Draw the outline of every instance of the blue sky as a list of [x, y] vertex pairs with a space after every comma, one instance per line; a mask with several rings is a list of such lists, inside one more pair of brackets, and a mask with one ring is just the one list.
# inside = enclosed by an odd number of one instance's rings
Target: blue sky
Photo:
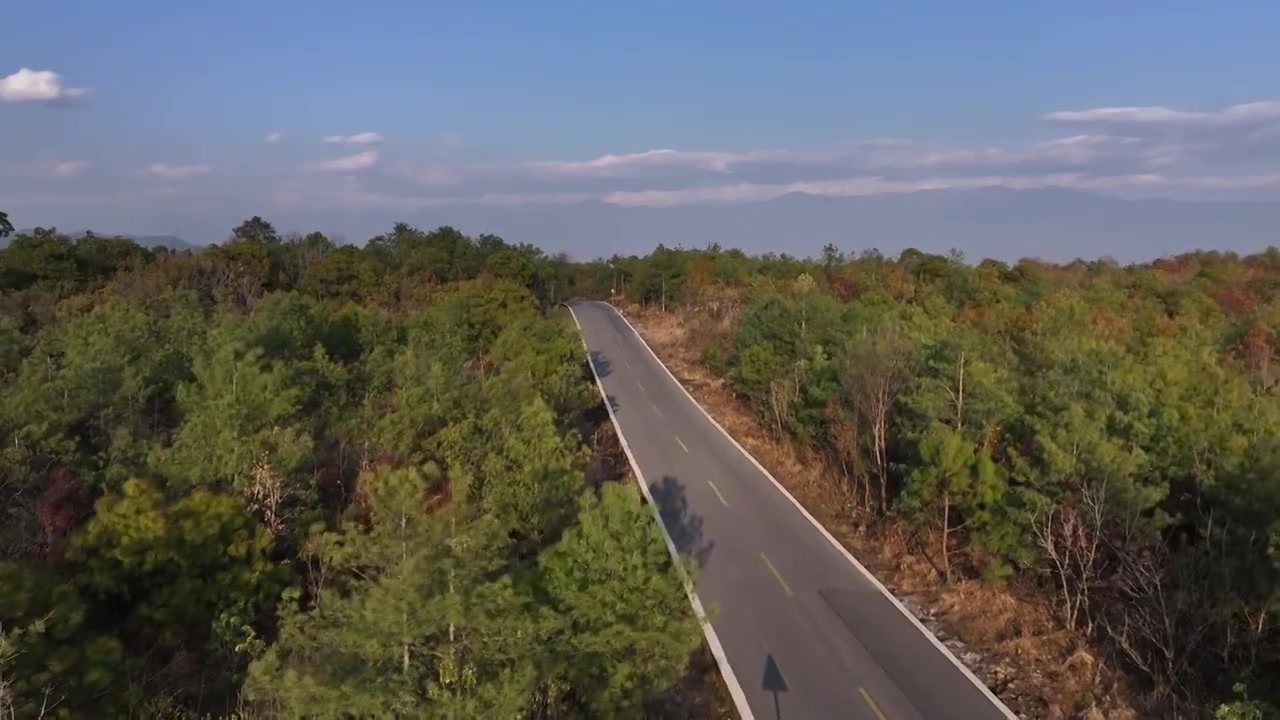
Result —
[[262, 214], [286, 229], [326, 228], [358, 236], [419, 212], [464, 202], [503, 205], [600, 199], [626, 206], [761, 200], [791, 191], [850, 196], [946, 186], [1071, 187], [1109, 194], [1205, 198], [1280, 198], [1280, 42], [1280, 3], [1270, 2], [1111, 1], [734, 2], [419, 2], [305, 3], [297, 1], [189, 3], [44, 0], [7, 9], [0, 72], [0, 204], [19, 224], [182, 235], [212, 241], [248, 214]]

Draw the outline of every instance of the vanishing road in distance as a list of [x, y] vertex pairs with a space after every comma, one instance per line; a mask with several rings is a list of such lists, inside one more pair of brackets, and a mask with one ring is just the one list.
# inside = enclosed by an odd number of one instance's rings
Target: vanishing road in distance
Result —
[[839, 719], [892, 720], [984, 720], [1016, 717], [838, 547], [785, 493], [701, 411], [640, 339], [628, 322], [607, 303], [580, 301], [571, 306], [600, 383], [612, 409], [624, 443], [663, 518], [669, 536], [680, 553], [697, 560], [696, 592], [713, 618], [709, 642], [730, 666], [725, 678], [745, 718], [781, 720]]

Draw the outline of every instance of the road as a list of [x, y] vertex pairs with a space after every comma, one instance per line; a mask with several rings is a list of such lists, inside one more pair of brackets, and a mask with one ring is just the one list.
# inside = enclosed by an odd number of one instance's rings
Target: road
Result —
[[712, 617], [708, 638], [715, 652], [722, 647], [721, 668], [745, 716], [765, 720], [854, 719], [877, 720], [980, 720], [1014, 717], [863, 570], [760, 467], [706, 416], [661, 364], [625, 320], [607, 303], [580, 301], [571, 306], [601, 386], [637, 472], [658, 507], [670, 539], [681, 554], [696, 559], [696, 595]]

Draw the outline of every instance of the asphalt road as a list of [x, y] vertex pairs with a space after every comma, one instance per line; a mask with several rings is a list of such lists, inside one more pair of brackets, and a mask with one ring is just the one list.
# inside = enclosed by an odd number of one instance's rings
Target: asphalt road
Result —
[[908, 616], [862, 571], [693, 403], [619, 314], [606, 303], [580, 302], [571, 306], [624, 440], [679, 552], [697, 560], [696, 587], [731, 670], [726, 681], [739, 686], [753, 716], [758, 719], [979, 720], [1014, 717]]

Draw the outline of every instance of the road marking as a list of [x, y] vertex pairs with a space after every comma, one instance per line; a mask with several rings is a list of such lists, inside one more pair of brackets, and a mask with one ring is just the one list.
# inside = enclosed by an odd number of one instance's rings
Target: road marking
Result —
[[865, 688], [860, 687], [857, 689], [878, 720], [887, 720], [886, 716], [882, 712], [870, 694]]
[[660, 418], [663, 417], [663, 416], [660, 410], [655, 403], [650, 403], [653, 408], [655, 412]]
[[685, 444], [681, 440], [678, 436], [673, 436], [676, 441], [688, 455], [689, 450]]
[[624, 364], [629, 369], [627, 370], [632, 370], [632, 367], [629, 362], [624, 358], [623, 360]]
[[[778, 492], [784, 496], [828, 542], [836, 550], [896, 608], [902, 616], [946, 658], [1007, 720], [1019, 720], [1017, 716], [963, 663], [909, 610], [861, 563], [778, 481], [776, 477], [753, 456], [693, 396], [676, 377], [625, 315], [609, 302], [602, 302], [623, 320], [655, 361], [665, 372], [672, 382], [720, 433], [768, 479]], [[587, 348], [584, 336], [583, 345]]]
[[646, 392], [644, 387], [637, 378], [636, 383], [642, 392]]
[[785, 581], [780, 573], [763, 552], [761, 552], [760, 556], [781, 586], [789, 597], [794, 597], [794, 594]]
[[722, 504], [726, 507], [728, 507], [728, 504], [721, 492], [715, 485], [714, 483], [708, 480], [709, 485], [719, 499]]

